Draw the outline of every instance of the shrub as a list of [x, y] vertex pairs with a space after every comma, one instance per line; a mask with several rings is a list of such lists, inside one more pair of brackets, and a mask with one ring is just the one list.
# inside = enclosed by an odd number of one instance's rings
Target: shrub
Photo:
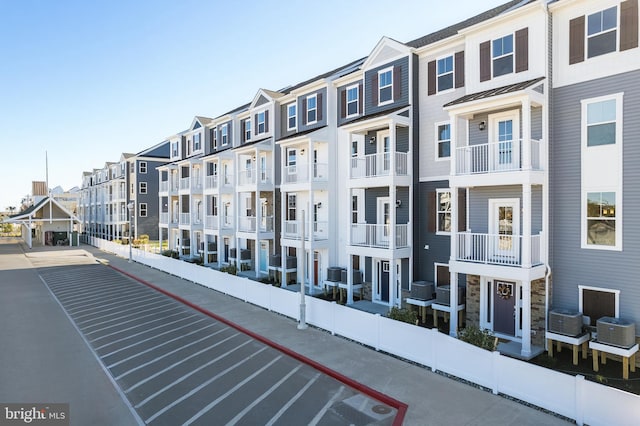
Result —
[[160, 253], [164, 256], [169, 257], [176, 259], [180, 258], [179, 257], [178, 252], [173, 250], [165, 250]]
[[393, 307], [388, 315], [389, 318], [400, 321], [412, 324], [417, 325], [418, 321], [417, 313], [409, 309]]
[[235, 265], [231, 264], [230, 265], [224, 266], [220, 268], [220, 271], [223, 272], [233, 275], [237, 275], [237, 269]]
[[490, 351], [494, 351], [497, 346], [498, 338], [494, 336], [492, 332], [485, 329], [481, 329], [476, 326], [469, 326], [459, 332], [458, 337], [460, 340]]
[[139, 241], [140, 240], [142, 244], [148, 244], [149, 242], [149, 235], [145, 234], [141, 234], [139, 237]]

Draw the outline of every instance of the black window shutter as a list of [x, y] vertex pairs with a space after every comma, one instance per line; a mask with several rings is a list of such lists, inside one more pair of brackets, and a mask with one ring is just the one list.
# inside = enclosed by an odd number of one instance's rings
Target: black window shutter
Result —
[[620, 51], [622, 51], [638, 47], [638, 0], [627, 0], [620, 3]]
[[461, 52], [456, 52], [455, 57], [455, 88], [464, 87], [465, 83], [464, 57], [464, 51], [459, 51]]
[[393, 69], [393, 97], [394, 101], [399, 100], [402, 96], [402, 66], [396, 65]]
[[487, 41], [480, 44], [479, 50], [480, 62], [480, 81], [487, 81], [491, 79], [491, 41]]
[[434, 191], [429, 191], [427, 194], [427, 232], [434, 233], [436, 232], [436, 226], [437, 206], [437, 193]]
[[254, 135], [258, 133], [258, 114], [256, 114], [254, 115], [253, 128], [253, 133]]
[[363, 89], [363, 84], [361, 83], [359, 83], [358, 90], [358, 112], [359, 114], [363, 114], [363, 100], [364, 96]]
[[246, 140], [246, 120], [241, 120], [241, 142], [245, 142]]
[[319, 93], [318, 92], [316, 100], [317, 99], [316, 105], [317, 109], [317, 121], [321, 121], [323, 118], [323, 110], [322, 93]]
[[436, 60], [429, 62], [427, 66], [427, 76], [428, 90], [427, 88], [428, 95], [433, 95], [437, 92], [436, 71]]
[[521, 72], [528, 70], [528, 27], [520, 30], [516, 31], [515, 36], [515, 69], [516, 73]]
[[268, 132], [269, 130], [269, 110], [265, 110], [264, 114], [265, 120], [265, 132]]
[[302, 109], [301, 113], [302, 119], [302, 124], [305, 125], [306, 125], [307, 121], [307, 101], [306, 97], [302, 99]]
[[372, 104], [377, 106], [378, 102], [378, 93], [379, 89], [378, 84], [378, 76], [377, 72], [373, 72], [371, 78], [371, 84]]
[[579, 63], [584, 61], [585, 47], [585, 16], [581, 16], [570, 21], [569, 50], [569, 64]]
[[346, 88], [342, 91], [341, 92], [340, 115], [341, 118], [345, 118], [347, 114], [346, 113], [346, 96], [347, 92]]
[[466, 224], [467, 220], [466, 215], [466, 205], [467, 193], [466, 188], [459, 188], [458, 191], [458, 231], [461, 232], [466, 231]]

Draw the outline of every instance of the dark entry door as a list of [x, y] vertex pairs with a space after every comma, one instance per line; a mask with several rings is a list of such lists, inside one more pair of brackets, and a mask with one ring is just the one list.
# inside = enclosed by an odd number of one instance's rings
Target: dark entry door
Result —
[[497, 332], [513, 336], [515, 335], [515, 303], [516, 283], [495, 280], [494, 285], [494, 332]]
[[380, 279], [381, 301], [385, 302], [389, 302], [389, 261], [381, 261], [380, 264], [381, 270]]

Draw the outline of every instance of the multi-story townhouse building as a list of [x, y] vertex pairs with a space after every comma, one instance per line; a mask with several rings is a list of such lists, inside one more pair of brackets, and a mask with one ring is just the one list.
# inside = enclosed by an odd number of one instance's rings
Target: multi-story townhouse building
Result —
[[636, 164], [640, 154], [640, 84], [640, 61], [638, 0], [603, 0], [599, 1], [559, 1], [549, 6], [553, 20], [553, 89], [551, 95], [552, 122], [550, 130], [553, 140], [550, 150], [551, 171], [549, 176], [552, 237], [550, 263], [553, 276], [553, 290], [552, 307], [578, 311], [589, 317], [592, 326], [600, 316], [617, 317], [635, 322], [636, 330], [640, 329], [640, 288], [635, 281], [640, 257], [640, 217], [637, 213], [640, 201], [640, 170]]
[[[151, 240], [158, 240], [158, 181], [153, 171], [157, 166], [166, 162], [168, 157], [168, 142], [163, 142], [136, 154], [123, 153], [119, 162], [107, 162], [103, 168], [83, 173], [79, 207], [79, 214], [84, 234], [111, 240], [130, 236], [130, 223], [134, 224], [131, 235], [136, 238], [141, 235], [148, 235]], [[128, 208], [129, 202], [134, 202], [135, 217], [130, 218]]]

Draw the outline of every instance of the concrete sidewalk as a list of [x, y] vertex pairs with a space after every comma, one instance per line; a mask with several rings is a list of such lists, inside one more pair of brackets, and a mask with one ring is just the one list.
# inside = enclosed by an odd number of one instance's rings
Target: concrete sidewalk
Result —
[[432, 372], [425, 367], [417, 366], [321, 330], [313, 328], [301, 331], [296, 328], [297, 323], [288, 318], [174, 276], [116, 256], [86, 245], [81, 247], [121, 269], [225, 318], [234, 323], [303, 355], [363, 384], [409, 405], [404, 424], [411, 425], [561, 425], [569, 424], [565, 420]]

